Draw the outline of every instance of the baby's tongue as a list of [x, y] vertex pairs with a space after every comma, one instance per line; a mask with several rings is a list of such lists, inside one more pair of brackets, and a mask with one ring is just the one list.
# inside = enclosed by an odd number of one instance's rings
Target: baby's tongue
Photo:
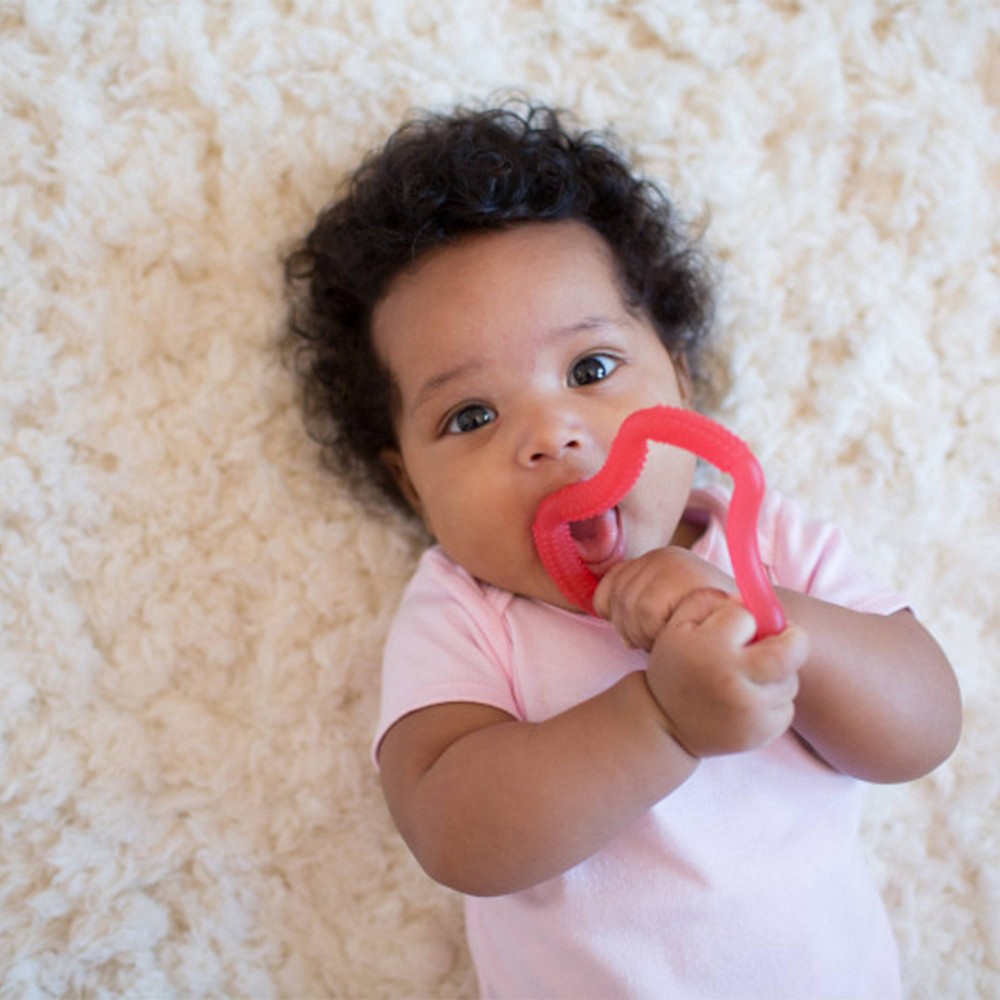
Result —
[[570, 535], [584, 564], [596, 565], [601, 563], [612, 555], [617, 541], [617, 517], [613, 508], [595, 517], [569, 523]]

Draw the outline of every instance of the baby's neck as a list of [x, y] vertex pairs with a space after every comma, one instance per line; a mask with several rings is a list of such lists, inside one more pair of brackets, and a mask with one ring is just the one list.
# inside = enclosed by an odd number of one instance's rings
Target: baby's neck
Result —
[[671, 539], [671, 545], [689, 549], [694, 545], [703, 534], [705, 529], [705, 525], [693, 520], [689, 520], [685, 518], [680, 521]]

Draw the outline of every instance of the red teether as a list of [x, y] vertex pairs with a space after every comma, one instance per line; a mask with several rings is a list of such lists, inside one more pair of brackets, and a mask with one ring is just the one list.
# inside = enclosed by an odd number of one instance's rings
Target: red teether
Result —
[[758, 639], [784, 630], [784, 615], [761, 564], [757, 542], [757, 524], [764, 486], [762, 470], [746, 443], [720, 425], [693, 411], [667, 406], [657, 406], [635, 412], [625, 420], [615, 438], [603, 467], [592, 478], [568, 485], [545, 498], [539, 506], [533, 526], [534, 543], [544, 567], [567, 600], [593, 615], [592, 599], [598, 580], [584, 563], [571, 539], [570, 523], [596, 517], [618, 504], [633, 486], [644, 465], [649, 441], [680, 447], [702, 457], [733, 478], [733, 492], [727, 520], [726, 537], [735, 580], [743, 602], [756, 619]]

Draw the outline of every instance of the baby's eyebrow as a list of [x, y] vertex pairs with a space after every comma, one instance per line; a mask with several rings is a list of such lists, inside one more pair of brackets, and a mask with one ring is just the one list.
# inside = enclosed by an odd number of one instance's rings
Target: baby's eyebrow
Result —
[[410, 408], [411, 413], [416, 412], [438, 391], [449, 384], [482, 367], [482, 362], [478, 359], [469, 359], [469, 360], [437, 373], [428, 378], [420, 387], [415, 395], [413, 403]]

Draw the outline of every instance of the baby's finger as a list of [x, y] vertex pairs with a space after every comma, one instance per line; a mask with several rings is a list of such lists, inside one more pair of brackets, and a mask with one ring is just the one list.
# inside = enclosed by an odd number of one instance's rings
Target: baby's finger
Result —
[[592, 598], [592, 603], [596, 614], [601, 617], [607, 619], [611, 617], [613, 600], [617, 583], [624, 569], [629, 563], [619, 563], [612, 567], [600, 578]]
[[790, 697], [774, 703], [771, 708], [768, 721], [769, 739], [765, 742], [772, 742], [786, 732], [794, 722], [795, 713], [794, 696], [794, 691]]
[[729, 595], [723, 591], [708, 587], [695, 590], [683, 596], [675, 606], [664, 601], [658, 600], [655, 591], [647, 590], [635, 600], [626, 604], [621, 615], [613, 614], [614, 625], [626, 642], [634, 648], [650, 650], [663, 630], [668, 627], [673, 633], [696, 628], [710, 619], [720, 607], [732, 605], [738, 607]]
[[[727, 634], [729, 641], [736, 645], [741, 645], [752, 639], [755, 629], [753, 618], [740, 604], [724, 591], [711, 588], [701, 588], [688, 594], [680, 601], [670, 617], [671, 628], [696, 627], [711, 619]], [[749, 633], [747, 629], [746, 618], [749, 618]]]
[[749, 647], [746, 677], [759, 684], [779, 684], [790, 680], [794, 682], [797, 689], [797, 675], [809, 655], [809, 641], [806, 631], [793, 623], [789, 623], [781, 633], [760, 640]]
[[648, 560], [639, 559], [621, 563], [612, 568], [600, 582], [594, 600], [595, 611], [610, 620], [625, 642], [634, 648], [648, 649], [669, 617], [672, 609], [669, 583], [658, 577], [653, 564]]

